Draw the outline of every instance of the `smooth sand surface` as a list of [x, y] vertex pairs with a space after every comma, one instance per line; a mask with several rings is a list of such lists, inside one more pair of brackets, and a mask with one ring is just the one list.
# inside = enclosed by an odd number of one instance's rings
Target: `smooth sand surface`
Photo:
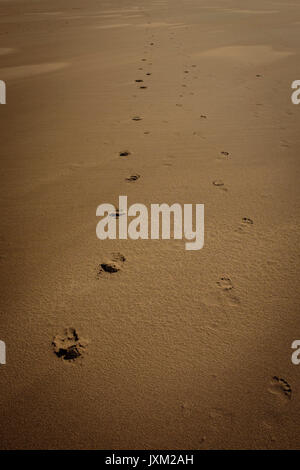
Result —
[[[1, 280], [0, 337], [7, 345], [7, 364], [0, 366], [0, 448], [5, 449], [177, 449], [300, 448], [300, 367], [291, 363], [291, 343], [299, 337], [299, 180], [300, 108], [291, 103], [291, 83], [300, 77], [299, 2], [282, 0], [162, 0], [74, 0], [0, 1], [0, 79], [7, 81], [7, 104], [0, 107], [1, 141], [1, 233], [0, 242]], [[117, 204], [119, 195], [128, 195], [128, 203], [205, 203], [205, 246], [201, 251], [186, 252], [183, 240], [101, 241], [96, 238], [96, 207], [103, 202]], [[99, 265], [112, 261], [120, 271], [99, 273]], [[63, 345], [74, 346], [68, 358], [57, 357]], [[124, 158], [118, 153], [126, 150], [131, 154]], [[141, 176], [129, 182], [130, 175]]]

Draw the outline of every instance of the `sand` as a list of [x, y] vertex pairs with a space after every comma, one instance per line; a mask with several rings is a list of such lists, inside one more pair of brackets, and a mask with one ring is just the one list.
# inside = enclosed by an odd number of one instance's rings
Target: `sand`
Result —
[[[291, 363], [291, 343], [299, 337], [299, 143], [300, 108], [291, 103], [291, 82], [300, 78], [299, 5], [297, 1], [275, 0], [161, 0], [73, 0], [0, 1], [0, 79], [7, 82], [7, 105], [0, 105], [1, 140], [0, 339], [7, 344], [7, 365], [0, 365], [0, 448], [7, 449], [300, 449], [300, 367]], [[96, 207], [103, 203], [117, 204], [119, 195], [127, 195], [130, 203], [203, 203], [205, 207], [205, 245], [201, 251], [186, 251], [182, 240], [99, 240], [96, 236]]]

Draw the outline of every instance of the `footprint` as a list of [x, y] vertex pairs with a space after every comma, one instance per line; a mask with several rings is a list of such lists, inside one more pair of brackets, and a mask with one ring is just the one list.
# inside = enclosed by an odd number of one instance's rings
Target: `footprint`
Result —
[[140, 177], [140, 175], [136, 174], [134, 175], [129, 176], [131, 177], [126, 178], [126, 181], [131, 182], [138, 180]]
[[276, 395], [281, 396], [281, 397], [286, 399], [291, 400], [292, 394], [292, 389], [288, 382], [285, 379], [274, 376], [271, 381], [269, 392]]
[[217, 187], [223, 190], [224, 191], [228, 191], [228, 190], [225, 186], [223, 181], [221, 180], [214, 180], [212, 184]]
[[121, 151], [120, 153], [119, 151], [119, 156], [123, 157], [131, 155], [132, 154], [128, 151]]
[[[114, 273], [119, 271], [120, 270], [120, 266], [115, 262], [106, 262], [101, 264], [101, 270], [102, 270], [109, 273]], [[100, 275], [100, 272], [99, 273]]]
[[146, 73], [147, 76], [153, 75], [150, 73]]
[[207, 119], [207, 116], [205, 115], [201, 115], [200, 118], [205, 119]]
[[220, 151], [221, 155], [225, 156], [229, 156], [229, 152], [225, 151], [221, 151], [221, 153]]
[[67, 361], [74, 361], [83, 355], [87, 346], [87, 341], [79, 338], [77, 331], [73, 328], [65, 328], [63, 335], [58, 335], [53, 338], [52, 344], [55, 354], [60, 358]]
[[237, 229], [235, 229], [235, 232], [242, 233], [249, 233], [251, 229], [249, 228], [254, 224], [253, 220], [247, 217], [243, 217], [241, 223]]
[[144, 82], [143, 81], [142, 79], [136, 79], [135, 82], [140, 83]]
[[100, 276], [103, 272], [110, 273], [115, 273], [121, 270], [122, 266], [126, 259], [121, 253], [114, 253], [111, 259], [105, 261], [100, 264], [98, 272], [98, 276]]
[[219, 180], [215, 180], [214, 182], [213, 180], [213, 185], [217, 186], [218, 187], [224, 186], [224, 185], [223, 181]]
[[131, 119], [134, 121], [141, 121], [142, 119], [142, 118], [138, 116], [135, 116]]
[[233, 285], [231, 279], [226, 277], [221, 277], [217, 284], [223, 291], [227, 291], [233, 289]]
[[236, 306], [241, 303], [240, 302], [239, 298], [235, 296], [233, 291], [234, 289], [233, 283], [229, 277], [222, 277], [217, 283], [217, 284], [221, 291], [223, 296], [223, 303], [225, 299], [225, 302], [230, 306]]
[[242, 223], [248, 225], [253, 225], [253, 223], [254, 223], [252, 219], [245, 217], [243, 218], [242, 219]]
[[147, 86], [140, 86], [140, 89], [147, 89]]

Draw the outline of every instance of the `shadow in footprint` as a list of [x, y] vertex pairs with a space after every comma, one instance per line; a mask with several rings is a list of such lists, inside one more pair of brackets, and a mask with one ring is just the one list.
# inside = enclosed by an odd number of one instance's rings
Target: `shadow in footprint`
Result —
[[140, 177], [140, 175], [136, 174], [132, 175], [130, 177], [126, 178], [126, 181], [131, 182], [137, 181]]
[[288, 382], [284, 379], [277, 376], [274, 376], [271, 381], [269, 392], [282, 398], [289, 400], [291, 400], [292, 396], [292, 389]]
[[52, 344], [54, 352], [57, 357], [61, 358], [66, 361], [74, 361], [83, 355], [85, 351], [87, 345], [87, 341], [79, 338], [77, 331], [73, 328], [66, 328], [61, 335], [56, 335], [53, 339]]
[[227, 277], [221, 277], [217, 284], [223, 291], [228, 291], [233, 289], [233, 285], [231, 279]]
[[242, 219], [242, 223], [248, 225], [253, 225], [253, 223], [254, 223], [252, 219], [245, 217], [243, 218]]
[[120, 153], [119, 151], [119, 156], [124, 157], [131, 155], [132, 154], [128, 151], [121, 151]]
[[126, 259], [121, 253], [113, 253], [111, 259], [105, 260], [99, 265], [98, 270], [98, 274], [97, 272], [98, 278], [103, 273], [108, 273], [110, 274], [119, 272], [121, 270], [122, 266]]
[[229, 190], [225, 187], [225, 186], [224, 182], [221, 180], [214, 180], [212, 184], [216, 187], [217, 187], [222, 190], [226, 192]]

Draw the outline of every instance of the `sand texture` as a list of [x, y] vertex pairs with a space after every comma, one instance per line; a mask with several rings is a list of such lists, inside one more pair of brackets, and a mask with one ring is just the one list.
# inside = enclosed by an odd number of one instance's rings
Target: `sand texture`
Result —
[[[300, 449], [300, 367], [291, 362], [291, 342], [300, 338], [299, 307], [299, 191], [300, 107], [291, 103], [291, 83], [300, 78], [300, 3], [295, 0], [22, 0], [0, 1], [0, 79], [7, 83], [7, 105], [0, 105], [1, 147], [0, 203], [1, 209], [0, 258], [0, 340], [6, 341], [7, 363], [0, 366], [0, 449]], [[201, 251], [185, 251], [184, 240], [99, 240], [96, 236], [96, 208], [103, 203], [118, 204], [119, 195], [127, 195], [129, 203], [205, 204], [205, 245]]]

